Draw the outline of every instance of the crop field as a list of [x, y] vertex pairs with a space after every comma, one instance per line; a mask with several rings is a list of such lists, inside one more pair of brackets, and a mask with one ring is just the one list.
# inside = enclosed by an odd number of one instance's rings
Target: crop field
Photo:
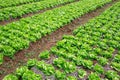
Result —
[[9, 0], [0, 0], [0, 80], [120, 80], [120, 0]]

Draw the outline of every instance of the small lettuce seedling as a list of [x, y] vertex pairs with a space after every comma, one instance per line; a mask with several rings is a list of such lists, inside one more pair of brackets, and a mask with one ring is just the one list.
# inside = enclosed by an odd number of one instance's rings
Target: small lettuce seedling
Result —
[[48, 52], [47, 50], [39, 54], [39, 58], [43, 59], [47, 59], [51, 57], [50, 56], [49, 50]]
[[99, 57], [97, 60], [99, 61], [97, 62], [103, 66], [105, 66], [107, 63], [108, 61], [109, 60], [103, 57]]
[[29, 70], [25, 72], [22, 77], [22, 80], [43, 80], [40, 78], [42, 78], [40, 74], [37, 74], [30, 70]]
[[28, 72], [28, 70], [27, 66], [22, 66], [18, 68], [17, 68], [15, 73], [18, 77], [23, 76], [23, 75], [27, 70]]
[[91, 73], [88, 77], [88, 80], [101, 80], [99, 76], [95, 73]]
[[104, 69], [101, 65], [97, 64], [93, 67], [94, 71], [96, 71], [96, 72], [101, 74], [104, 73]]
[[37, 61], [36, 59], [30, 59], [27, 61], [27, 65], [29, 69], [30, 68], [36, 65]]
[[71, 73], [75, 71], [76, 69], [76, 65], [72, 62], [68, 62], [63, 58], [62, 57], [54, 59], [53, 64], [59, 68], [62, 69], [67, 73]]
[[116, 54], [113, 60], [114, 62], [118, 62], [119, 64], [120, 60], [120, 54]]
[[10, 74], [6, 76], [2, 79], [5, 80], [20, 80], [17, 78], [18, 77], [12, 74]]
[[120, 61], [119, 63], [115, 62], [112, 62], [111, 65], [111, 67], [120, 72]]
[[52, 64], [48, 64], [44, 61], [38, 61], [36, 65], [36, 67], [44, 73], [44, 74], [49, 76], [50, 75], [54, 74], [55, 72], [55, 70]]
[[120, 80], [120, 76], [117, 74], [118, 73], [112, 70], [108, 70], [105, 74], [108, 79], [111, 80]]
[[60, 80], [64, 80], [66, 76], [66, 74], [65, 73], [58, 70], [56, 70], [55, 75], [56, 79]]
[[91, 69], [93, 66], [93, 62], [90, 60], [83, 60], [82, 66], [84, 66], [86, 68]]
[[86, 71], [82, 69], [80, 69], [79, 68], [78, 73], [79, 78], [84, 78], [85, 74], [86, 76]]

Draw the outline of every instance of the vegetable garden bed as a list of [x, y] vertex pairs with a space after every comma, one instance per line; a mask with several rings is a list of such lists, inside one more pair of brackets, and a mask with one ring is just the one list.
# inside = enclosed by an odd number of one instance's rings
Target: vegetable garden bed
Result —
[[[48, 11], [40, 15], [36, 15], [28, 18], [22, 19], [20, 21], [11, 23], [11, 24], [6, 25], [2, 27], [1, 25], [0, 30], [0, 35], [0, 51], [4, 56], [8, 56], [12, 58], [13, 58], [14, 54], [18, 51], [23, 49], [28, 48], [30, 42], [35, 42], [39, 39], [47, 34], [49, 34], [61, 27], [69, 23], [76, 18], [80, 17], [80, 16], [84, 15], [84, 14], [94, 10], [99, 7], [101, 7], [105, 4], [111, 2], [111, 0], [101, 1], [103, 0], [96, 1], [86, 0], [88, 1], [85, 0], [81, 1], [74, 3], [58, 8]], [[87, 6], [88, 8], [88, 9], [86, 8]], [[84, 6], [81, 6], [82, 5]], [[57, 16], [54, 16], [55, 15]]]
[[[100, 79], [109, 80], [119, 80], [120, 78], [120, 52], [120, 26], [120, 14], [119, 16], [120, 11], [119, 6], [120, 6], [120, 2], [118, 2], [111, 7], [99, 16], [91, 20], [87, 23], [85, 25], [81, 26], [73, 31], [73, 35], [65, 35], [61, 41], [57, 42], [56, 46], [52, 47], [49, 51], [45, 51], [41, 53], [40, 52], [39, 59], [29, 59], [26, 65], [16, 69], [15, 73], [13, 74], [8, 75], [3, 79], [6, 80], [9, 78], [13, 78], [11, 79], [17, 80], [22, 78], [24, 80], [34, 79], [37, 80], [43, 79], [43, 74], [46, 79], [50, 79], [65, 80], [76, 80], [80, 79], [97, 80], [102, 80]], [[53, 60], [50, 60], [53, 62], [49, 63], [45, 62], [47, 59], [49, 62], [49, 58], [52, 56], [54, 56]], [[109, 66], [107, 70], [106, 66]], [[73, 76], [74, 73], [77, 76]], [[37, 73], [36, 71], [37, 69]]]

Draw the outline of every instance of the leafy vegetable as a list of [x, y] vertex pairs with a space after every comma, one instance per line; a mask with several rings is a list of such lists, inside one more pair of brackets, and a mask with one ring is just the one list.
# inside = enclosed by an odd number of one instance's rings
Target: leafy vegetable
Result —
[[67, 62], [65, 59], [61, 58], [56, 58], [53, 62], [54, 65], [61, 69], [62, 69], [67, 73], [71, 73], [75, 71], [76, 69], [76, 67], [74, 63], [72, 62]]
[[88, 77], [88, 80], [101, 80], [99, 76], [95, 73], [91, 73]]
[[41, 53], [40, 52], [39, 57], [42, 59], [46, 59], [50, 58], [50, 54], [49, 51], [45, 51]]
[[28, 70], [30, 71], [27, 71], [23, 74], [22, 79], [23, 80], [42, 80], [40, 75], [33, 73], [35, 72]]
[[99, 64], [102, 64], [100, 65], [105, 66], [107, 64], [108, 60], [107, 59], [103, 57], [99, 57], [98, 60]]
[[6, 76], [2, 79], [5, 80], [18, 80], [17, 76], [13, 75], [14, 74], [10, 74]]
[[108, 79], [115, 80], [119, 80], [120, 78], [120, 76], [117, 74], [118, 73], [112, 70], [108, 70], [105, 75], [106, 75]]
[[65, 73], [58, 70], [56, 70], [55, 75], [56, 79], [60, 80], [64, 80], [66, 76]]
[[119, 54], [115, 55], [115, 56], [113, 60], [114, 61], [119, 63], [120, 61], [120, 54]]
[[36, 65], [37, 61], [36, 59], [29, 59], [27, 62], [27, 66], [30, 68]]
[[97, 64], [93, 67], [94, 71], [96, 71], [98, 73], [103, 74], [104, 73], [104, 69], [101, 65]]
[[91, 69], [93, 66], [93, 62], [89, 60], [84, 60], [82, 64], [85, 68]]
[[27, 70], [28, 72], [28, 68], [26, 66], [22, 66], [16, 69], [16, 74], [18, 77], [23, 76], [23, 75]]
[[119, 72], [120, 70], [120, 61], [119, 63], [115, 62], [112, 62], [111, 64], [113, 68]]
[[51, 64], [47, 64], [43, 61], [38, 61], [36, 65], [38, 69], [40, 69], [43, 73], [47, 75], [51, 75], [55, 73], [55, 69], [54, 68]]
[[84, 78], [85, 74], [86, 76], [86, 71], [82, 69], [80, 69], [79, 68], [78, 73], [79, 78]]

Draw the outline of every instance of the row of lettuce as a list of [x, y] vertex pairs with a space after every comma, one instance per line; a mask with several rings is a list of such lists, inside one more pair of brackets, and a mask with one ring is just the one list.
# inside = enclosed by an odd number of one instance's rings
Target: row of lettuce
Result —
[[100, 0], [81, 0], [81, 1], [74, 3], [72, 3], [68, 5], [48, 11], [44, 12], [45, 13], [40, 14], [30, 17], [19, 20], [21, 21], [14, 22], [4, 26], [0, 26], [0, 53], [4, 55], [4, 56], [8, 56], [12, 58], [17, 51], [24, 49], [29, 47], [30, 42], [35, 42], [43, 36], [47, 35], [45, 34], [50, 34], [52, 32], [65, 25], [69, 23], [76, 18], [80, 17], [80, 16], [84, 15], [84, 14], [94, 10], [99, 7], [100, 7], [109, 2], [111, 2], [111, 0], [104, 0], [106, 1]]
[[41, 0], [0, 0], [0, 9], [3, 8], [9, 7], [16, 6], [29, 3], [43, 1]]
[[[48, 79], [48, 75], [52, 77], [52, 80], [77, 80], [81, 79], [94, 80], [120, 80], [120, 74], [119, 76], [120, 68], [120, 20], [120, 14], [119, 16], [120, 11], [119, 6], [120, 6], [120, 2], [118, 2], [115, 4], [99, 16], [89, 21], [89, 22], [73, 31], [73, 35], [64, 35], [62, 40], [58, 42], [57, 42], [56, 46], [53, 46], [48, 52], [47, 50], [39, 54], [40, 61], [36, 59], [31, 59], [27, 62], [26, 66], [22, 66], [16, 69], [16, 71], [12, 74], [5, 76], [3, 80], [9, 80], [14, 78], [14, 80], [20, 80], [18, 79], [27, 80], [37, 80]], [[51, 58], [51, 56], [54, 56], [51, 61], [49, 61]], [[75, 75], [73, 77], [73, 74], [77, 74]], [[44, 79], [43, 77], [44, 75]]]
[[44, 9], [53, 7], [61, 4], [65, 4], [66, 3], [76, 1], [74, 0], [54, 0], [50, 1], [48, 0], [44, 0], [39, 2], [28, 4], [27, 4], [19, 6], [9, 7], [1, 9], [0, 10], [0, 21], [8, 20], [12, 18], [12, 19], [17, 18], [19, 18], [26, 14], [31, 13], [37, 12]]

